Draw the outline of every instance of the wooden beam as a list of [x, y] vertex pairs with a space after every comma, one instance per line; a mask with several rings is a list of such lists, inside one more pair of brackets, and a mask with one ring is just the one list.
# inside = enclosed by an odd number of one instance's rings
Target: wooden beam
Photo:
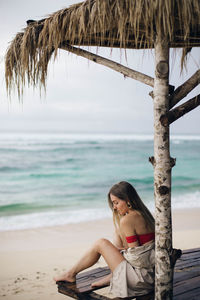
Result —
[[63, 44], [58, 47], [61, 49], [66, 50], [75, 54], [79, 56], [81, 56], [90, 60], [94, 62], [105, 66], [116, 71], [121, 73], [122, 74], [126, 77], [130, 77], [131, 78], [139, 81], [148, 85], [152, 87], [154, 87], [154, 79], [151, 77], [147, 75], [137, 71], [131, 69], [113, 61], [90, 52], [82, 49], [81, 48], [77, 48], [65, 43], [61, 43]]
[[168, 126], [175, 121], [187, 113], [194, 109], [200, 105], [200, 93], [199, 95], [189, 100], [183, 104], [170, 111], [166, 114], [161, 116], [160, 119], [161, 124], [166, 127], [167, 126]]
[[177, 88], [171, 96], [169, 100], [169, 109], [171, 109], [173, 107], [181, 100], [185, 97], [186, 97], [188, 93], [194, 89], [200, 82], [200, 69], [196, 71], [187, 81]]

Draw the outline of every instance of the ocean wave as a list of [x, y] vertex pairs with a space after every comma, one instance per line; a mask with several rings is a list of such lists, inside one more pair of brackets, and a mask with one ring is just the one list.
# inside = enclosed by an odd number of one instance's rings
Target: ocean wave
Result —
[[[195, 191], [185, 193], [180, 191], [179, 194], [172, 193], [171, 199], [171, 203], [172, 209], [183, 209], [196, 208], [200, 208], [200, 189]], [[154, 213], [155, 209], [155, 203], [153, 198], [151, 199], [150, 200], [148, 196], [147, 197], [146, 199], [143, 199], [144, 203], [145, 203], [152, 213]]]
[[[153, 134], [144, 134], [122, 133], [80, 133], [82, 134], [74, 133], [57, 133], [59, 132], [53, 133], [27, 133], [29, 134], [23, 133], [6, 133], [0, 132], [1, 139], [0, 140], [0, 145], [7, 143], [11, 145], [22, 145], [22, 144], [26, 145], [35, 144], [39, 145], [39, 143], [44, 144], [60, 143], [75, 143], [80, 141], [83, 142], [87, 141], [91, 143], [98, 143], [98, 141], [104, 141], [125, 140], [146, 141], [153, 140], [154, 138]], [[200, 134], [195, 135], [183, 134], [174, 134], [170, 136], [171, 140], [195, 140], [200, 141]]]
[[[76, 208], [63, 206], [54, 204], [52, 207], [43, 205], [38, 206], [32, 203], [28, 204], [22, 203], [6, 205], [0, 207], [0, 231], [11, 230], [18, 230], [32, 228], [52, 226], [96, 220], [105, 218], [106, 217], [111, 217], [111, 212], [105, 202], [105, 206], [98, 208], [95, 205], [95, 203], [90, 203], [90, 208], [85, 208], [84, 204], [82, 207], [77, 203]], [[172, 195], [172, 209], [183, 209], [200, 207], [200, 190], [195, 192]], [[147, 197], [148, 198], [144, 201], [153, 214], [155, 204], [152, 198]], [[91, 207], [92, 204], [95, 207]]]
[[154, 178], [153, 176], [148, 176], [150, 177], [136, 178], [129, 178], [127, 181], [134, 185], [137, 184], [143, 184], [141, 185], [149, 184], [153, 184]]
[[200, 190], [190, 193], [186, 193], [178, 195], [172, 195], [172, 206], [175, 210], [176, 209], [193, 208], [200, 207]]
[[195, 180], [195, 178], [190, 176], [178, 175], [174, 176], [173, 177], [173, 181], [180, 181], [178, 180], [183, 181], [191, 181]]
[[22, 170], [22, 168], [12, 167], [14, 166], [11, 167], [7, 166], [4, 166], [0, 167], [0, 172], [18, 172]]
[[182, 141], [200, 141], [200, 135], [171, 135], [171, 137], [170, 137], [172, 141], [179, 141], [177, 140]]
[[30, 215], [25, 214], [5, 217], [0, 217], [0, 231], [17, 230], [42, 227], [61, 225], [68, 224], [84, 222], [88, 221], [104, 219], [104, 218], [111, 217], [111, 210], [102, 208], [97, 209], [93, 209], [85, 209], [79, 210], [79, 209], [68, 211], [68, 210], [53, 212], [40, 212], [29, 214]]
[[58, 173], [33, 173], [29, 174], [29, 177], [36, 178], [51, 178], [66, 177], [67, 175], [67, 174], [63, 172], [64, 173], [60, 173], [56, 172]]
[[28, 143], [36, 143], [38, 144], [39, 142], [46, 143], [50, 142], [52, 143], [56, 142], [56, 143], [60, 141], [61, 142], [65, 141], [66, 142], [73, 143], [78, 141], [82, 141], [83, 142], [88, 141], [92, 143], [95, 143], [99, 141], [122, 140], [152, 140], [154, 135], [150, 134], [137, 134], [123, 133], [119, 134], [103, 133], [84, 133], [80, 134], [76, 133], [71, 134], [69, 133], [37, 133], [33, 134], [17, 133], [11, 133], [13, 134], [5, 133], [0, 133], [1, 138], [0, 143], [9, 142], [9, 143], [14, 145], [14, 140], [16, 140], [17, 144]]
[[176, 191], [176, 194], [179, 190], [179, 192], [184, 191], [187, 193], [187, 191], [191, 191], [199, 190], [200, 188], [200, 179], [195, 177], [183, 176], [179, 176], [181, 175], [172, 177], [172, 191]]
[[27, 214], [32, 213], [38, 211], [48, 210], [52, 207], [49, 205], [38, 205], [35, 203], [12, 203], [8, 204], [0, 205], [0, 216], [5, 216], [16, 215], [25, 213]]

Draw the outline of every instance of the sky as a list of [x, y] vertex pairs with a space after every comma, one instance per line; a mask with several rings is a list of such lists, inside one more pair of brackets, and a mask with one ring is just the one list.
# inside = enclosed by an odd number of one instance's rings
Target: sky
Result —
[[[0, 126], [0, 132], [14, 131], [39, 132], [60, 132], [125, 133], [153, 133], [153, 99], [148, 95], [152, 88], [129, 78], [125, 78], [121, 74], [83, 58], [77, 56], [61, 50], [55, 62], [51, 60], [48, 69], [47, 91], [40, 94], [39, 88], [26, 88], [21, 103], [16, 92], [11, 94], [11, 98], [7, 97], [4, 74], [4, 57], [9, 43], [19, 31], [26, 27], [26, 19], [41, 19], [56, 11], [79, 1], [57, 0], [28, 1], [22, 0], [0, 0]], [[97, 54], [121, 63], [133, 69], [154, 77], [154, 50], [126, 50], [127, 61], [123, 50], [98, 49]], [[200, 48], [192, 49], [189, 59], [187, 71], [180, 74], [180, 64], [181, 50], [170, 51], [170, 84], [174, 85], [176, 88], [193, 75], [200, 65]], [[171, 125], [171, 132], [175, 134], [200, 134], [200, 106]], [[196, 87], [180, 104], [200, 93], [200, 87]], [[95, 47], [89, 50], [96, 53]]]

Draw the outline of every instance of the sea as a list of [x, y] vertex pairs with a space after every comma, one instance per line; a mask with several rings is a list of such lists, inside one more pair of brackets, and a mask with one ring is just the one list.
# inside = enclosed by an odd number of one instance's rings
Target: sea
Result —
[[[123, 180], [130, 182], [136, 189], [144, 202], [153, 213], [154, 211], [153, 168], [148, 159], [153, 153], [153, 135], [145, 134], [108, 134], [26, 133], [0, 133], [0, 231], [15, 230], [60, 225], [102, 219], [112, 215], [107, 202], [107, 194], [112, 185]], [[170, 150], [171, 156], [176, 158], [176, 164], [172, 172], [172, 209], [183, 209], [200, 207], [200, 135], [171, 135]]]

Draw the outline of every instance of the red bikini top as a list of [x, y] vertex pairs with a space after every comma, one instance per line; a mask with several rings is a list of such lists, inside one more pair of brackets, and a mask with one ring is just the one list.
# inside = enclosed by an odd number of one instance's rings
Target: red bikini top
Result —
[[150, 241], [155, 239], [155, 233], [153, 233], [155, 232], [141, 235], [135, 235], [126, 237], [127, 244], [128, 243], [132, 243], [138, 241], [140, 245], [142, 245]]

